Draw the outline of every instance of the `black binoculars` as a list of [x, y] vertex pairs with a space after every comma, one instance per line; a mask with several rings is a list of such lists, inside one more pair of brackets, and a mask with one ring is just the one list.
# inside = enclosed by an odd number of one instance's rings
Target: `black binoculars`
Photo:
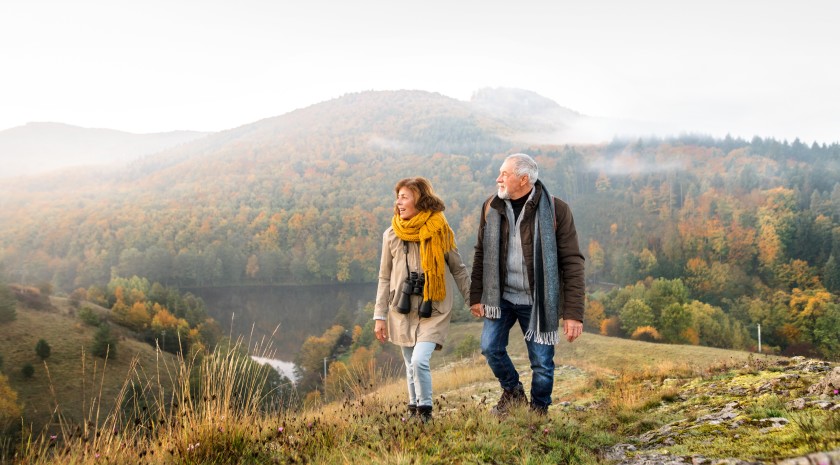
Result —
[[[425, 274], [416, 272], [410, 272], [401, 286], [401, 293], [399, 301], [396, 308], [399, 313], [406, 314], [410, 312], [411, 308], [411, 295], [423, 295], [423, 290], [425, 282]], [[423, 301], [419, 310], [419, 316], [422, 318], [427, 318], [431, 316], [432, 308], [432, 301]]]

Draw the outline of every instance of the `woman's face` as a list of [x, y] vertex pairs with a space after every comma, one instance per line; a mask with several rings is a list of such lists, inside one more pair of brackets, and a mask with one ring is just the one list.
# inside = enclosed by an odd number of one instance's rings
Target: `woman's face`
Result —
[[419, 212], [416, 207], [416, 195], [412, 190], [405, 186], [400, 188], [397, 194], [396, 205], [398, 209], [400, 218], [403, 220], [408, 220], [415, 216]]

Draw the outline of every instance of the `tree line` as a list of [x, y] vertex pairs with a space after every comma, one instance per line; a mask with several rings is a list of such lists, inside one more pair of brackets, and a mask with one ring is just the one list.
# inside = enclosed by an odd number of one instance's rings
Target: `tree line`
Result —
[[[370, 282], [376, 279], [380, 238], [392, 215], [393, 184], [403, 176], [422, 175], [430, 178], [447, 205], [446, 213], [468, 264], [471, 260], [482, 200], [494, 191], [493, 181], [506, 152], [398, 154], [382, 150], [352, 149], [329, 138], [312, 142], [320, 155], [308, 160], [286, 157], [281, 143], [252, 147], [245, 152], [231, 147], [229, 156], [217, 157], [199, 167], [191, 164], [169, 168], [165, 178], [142, 177], [135, 183], [122, 178], [120, 196], [79, 193], [57, 201], [46, 195], [31, 197], [20, 210], [5, 213], [1, 261], [11, 281], [46, 282], [66, 291], [108, 283], [113, 276], [139, 276], [171, 287], [344, 282]], [[540, 164], [540, 175], [552, 193], [570, 202], [587, 260], [587, 278], [591, 288], [634, 286], [649, 279], [681, 280], [690, 299], [720, 309], [750, 334], [757, 323], [768, 329], [769, 342], [778, 349], [834, 353], [815, 329], [820, 318], [831, 318], [840, 287], [840, 146], [781, 142], [770, 139], [742, 139], [686, 136], [667, 139], [616, 140], [605, 145], [520, 147], [515, 150], [532, 154]], [[605, 304], [605, 319], [620, 316], [620, 311]], [[663, 309], [651, 308], [658, 325]], [[770, 316], [785, 310], [785, 319]]]

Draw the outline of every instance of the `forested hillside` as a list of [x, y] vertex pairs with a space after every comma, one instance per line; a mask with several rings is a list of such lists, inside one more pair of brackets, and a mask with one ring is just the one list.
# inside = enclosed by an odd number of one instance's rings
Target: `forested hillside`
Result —
[[[754, 345], [755, 325], [762, 324], [769, 346], [836, 357], [840, 352], [836, 329], [840, 324], [840, 144], [813, 145], [756, 138], [750, 141], [687, 136], [671, 139], [616, 140], [608, 145], [562, 146], [529, 144], [521, 134], [562, 129], [563, 121], [510, 111], [507, 117], [486, 102], [462, 102], [422, 91], [358, 93], [204, 138], [172, 151], [141, 159], [126, 169], [72, 178], [53, 177], [6, 184], [0, 188], [0, 260], [9, 282], [48, 283], [63, 291], [105, 285], [114, 277], [140, 276], [165, 285], [182, 286], [332, 282], [370, 282], [376, 278], [381, 234], [392, 216], [393, 186], [401, 176], [427, 175], [448, 204], [446, 212], [467, 261], [471, 261], [481, 201], [491, 193], [502, 157], [517, 150], [532, 154], [541, 165], [541, 177], [552, 192], [571, 203], [586, 256], [591, 295], [587, 323], [592, 330], [629, 336], [646, 327], [637, 337], [744, 348]], [[560, 113], [556, 106], [546, 105], [545, 116]], [[530, 103], [528, 108], [539, 113], [541, 106]]]

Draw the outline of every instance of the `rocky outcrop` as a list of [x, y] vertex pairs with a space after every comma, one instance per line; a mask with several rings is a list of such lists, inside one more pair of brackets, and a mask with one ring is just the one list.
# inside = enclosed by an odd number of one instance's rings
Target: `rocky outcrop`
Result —
[[[840, 465], [840, 449], [813, 452], [804, 456], [771, 460], [748, 458], [708, 458], [702, 453], [691, 455], [673, 455], [669, 449], [708, 431], [713, 431], [709, 434], [708, 443], [715, 441], [742, 441], [754, 436], [771, 434], [798, 426], [791, 422], [798, 417], [790, 413], [805, 414], [822, 410], [832, 412], [840, 410], [840, 367], [827, 362], [794, 357], [771, 367], [764, 367], [757, 372], [749, 374], [757, 381], [751, 386], [730, 380], [718, 381], [684, 382], [678, 396], [684, 401], [701, 396], [709, 401], [693, 412], [686, 408], [686, 417], [633, 437], [629, 443], [617, 444], [604, 453], [605, 461], [618, 465]], [[783, 406], [776, 410], [770, 409], [760, 410], [754, 399], [769, 397], [777, 399]], [[667, 378], [662, 384], [672, 386], [678, 383]], [[778, 455], [769, 452], [768, 456]]]

